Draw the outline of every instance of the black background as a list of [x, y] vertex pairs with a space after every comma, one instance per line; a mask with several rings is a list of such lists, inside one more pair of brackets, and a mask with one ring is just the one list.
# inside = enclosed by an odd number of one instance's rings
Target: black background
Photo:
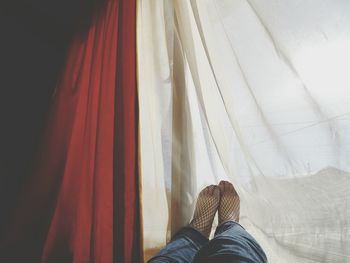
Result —
[[35, 160], [51, 102], [51, 98], [65, 62], [66, 53], [73, 36], [84, 32], [85, 27], [90, 19], [91, 12], [96, 6], [96, 2], [92, 0], [30, 0], [24, 1], [0, 0], [0, 99], [0, 132], [0, 231], [6, 224], [6, 220], [9, 220], [9, 215], [16, 202], [16, 198], [33, 171]]

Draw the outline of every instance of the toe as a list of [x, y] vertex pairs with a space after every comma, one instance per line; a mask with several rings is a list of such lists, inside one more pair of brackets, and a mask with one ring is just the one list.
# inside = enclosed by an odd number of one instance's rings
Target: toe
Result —
[[224, 191], [227, 192], [229, 191], [229, 182], [225, 181], [224, 182]]
[[233, 193], [234, 192], [234, 188], [232, 184], [233, 183], [227, 182], [227, 188], [229, 192]]
[[215, 189], [215, 185], [210, 185], [209, 188], [209, 194], [212, 195], [213, 195], [214, 189]]
[[220, 181], [219, 185], [218, 186], [222, 194], [225, 190], [225, 181]]
[[224, 192], [226, 192], [230, 191], [230, 183], [227, 181], [223, 181], [223, 184]]
[[211, 189], [211, 185], [210, 185], [205, 188], [205, 192], [203, 192], [207, 195], [211, 195], [210, 194], [212, 190]]

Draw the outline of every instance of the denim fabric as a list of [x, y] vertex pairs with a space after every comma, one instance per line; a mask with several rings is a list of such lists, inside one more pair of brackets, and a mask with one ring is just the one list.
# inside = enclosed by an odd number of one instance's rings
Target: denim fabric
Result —
[[266, 255], [255, 239], [240, 225], [234, 222], [227, 222], [217, 227], [214, 238], [210, 241], [193, 228], [186, 227], [176, 234], [170, 243], [165, 248], [160, 251], [158, 255], [151, 259], [148, 263], [161, 263], [165, 262], [170, 263], [225, 263], [266, 263], [267, 261]]
[[217, 228], [214, 238], [204, 246], [201, 249], [197, 254], [193, 262], [196, 263], [238, 263], [242, 262], [257, 263], [266, 263], [267, 259], [263, 250], [257, 242], [242, 226], [237, 223], [229, 221], [223, 224]]
[[209, 240], [196, 230], [190, 227], [184, 227], [174, 236], [169, 244], [158, 253], [155, 257], [148, 261], [148, 263], [192, 263], [193, 259], [196, 254], [204, 244], [206, 244]]

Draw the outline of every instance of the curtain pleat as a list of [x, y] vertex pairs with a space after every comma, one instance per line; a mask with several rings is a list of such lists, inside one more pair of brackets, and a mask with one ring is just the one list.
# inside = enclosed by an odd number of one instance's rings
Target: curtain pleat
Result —
[[115, 138], [114, 161], [115, 168], [114, 197], [114, 218], [115, 226], [114, 231], [116, 239], [114, 243], [115, 262], [141, 262], [140, 253], [139, 205], [138, 176], [138, 115], [137, 91], [136, 74], [136, 0], [128, 1], [120, 1], [119, 18], [118, 46], [117, 55], [117, 76], [115, 110], [116, 108], [115, 129]]
[[[350, 67], [350, 1], [323, 1], [321, 5], [313, 1], [251, 0], [224, 1], [220, 0], [156, 1], [138, 0], [138, 68], [140, 119], [140, 136], [142, 199], [142, 212], [145, 258], [151, 258], [167, 243], [177, 230], [190, 222], [197, 194], [207, 185], [216, 184], [221, 180], [231, 180], [241, 199], [240, 224], [253, 235], [265, 251], [270, 262], [350, 262], [350, 194], [349, 136], [350, 132], [350, 76], [346, 70]], [[161, 212], [155, 214], [154, 206]], [[214, 219], [213, 233], [217, 224]]]
[[135, 1], [107, 0], [104, 6], [95, 12], [87, 32], [77, 34], [71, 46], [63, 75], [52, 100], [53, 104], [38, 161], [36, 172], [25, 187], [15, 209], [13, 220], [1, 245], [6, 262], [72, 262], [76, 263], [91, 262], [137, 262], [140, 255], [138, 210], [137, 125], [136, 67], [135, 34]]

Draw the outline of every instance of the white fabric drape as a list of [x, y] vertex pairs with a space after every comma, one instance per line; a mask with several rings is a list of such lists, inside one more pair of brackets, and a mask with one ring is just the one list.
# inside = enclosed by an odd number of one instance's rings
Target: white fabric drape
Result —
[[205, 185], [218, 183], [222, 179], [231, 180], [241, 196], [241, 223], [259, 242], [266, 252], [270, 262], [350, 262], [350, 12], [350, 1], [344, 0], [173, 0], [138, 0], [138, 77], [140, 112], [140, 149], [144, 246], [146, 258], [157, 252], [177, 230], [190, 221], [196, 196]]

